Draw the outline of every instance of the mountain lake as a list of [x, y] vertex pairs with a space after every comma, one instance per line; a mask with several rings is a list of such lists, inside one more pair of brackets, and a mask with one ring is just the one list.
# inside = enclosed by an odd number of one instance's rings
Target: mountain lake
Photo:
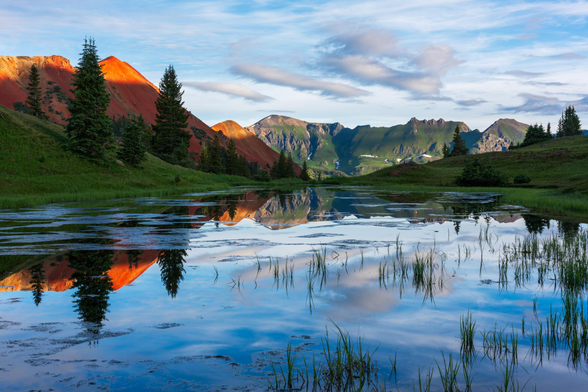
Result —
[[140, 198], [87, 203], [65, 203], [18, 210], [0, 210], [0, 260], [13, 268], [0, 274], [0, 380], [2, 391], [156, 390], [169, 391], [266, 390], [399, 391], [546, 391], [585, 390], [588, 379], [588, 284], [587, 225], [536, 214], [525, 207], [503, 204], [498, 194], [381, 192], [359, 187], [337, 188], [320, 187], [280, 191], [245, 188], [167, 198]]

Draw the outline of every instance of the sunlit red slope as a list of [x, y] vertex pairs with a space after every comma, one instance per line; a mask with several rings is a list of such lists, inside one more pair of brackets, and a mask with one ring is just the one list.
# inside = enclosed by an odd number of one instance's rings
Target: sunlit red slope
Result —
[[[213, 130], [220, 132], [226, 137], [229, 138], [234, 139], [237, 146], [237, 152], [240, 154], [245, 156], [247, 160], [261, 162], [270, 162], [270, 165], [279, 158], [279, 154], [268, 146], [251, 131], [245, 129], [234, 121], [229, 120], [217, 124], [212, 127]], [[299, 166], [295, 165], [296, 174], [299, 175], [301, 170]]]
[[[114, 257], [114, 263], [108, 273], [113, 283], [113, 289], [117, 290], [131, 283], [144, 273], [146, 270], [158, 260], [159, 251], [155, 250], [146, 250], [139, 258], [136, 267], [134, 264], [131, 269], [126, 252], [117, 252]], [[71, 288], [73, 284], [71, 277], [75, 270], [70, 267], [66, 257], [59, 260], [55, 258], [48, 259], [43, 262], [44, 279], [42, 286], [42, 291], [55, 291], [59, 292], [67, 290]], [[31, 276], [30, 270], [27, 268], [8, 277], [0, 282], [0, 292], [11, 291], [28, 291], [32, 290]]]
[[[43, 97], [43, 109], [54, 123], [65, 125], [69, 116], [67, 109], [67, 97], [72, 97], [70, 84], [75, 70], [69, 60], [60, 56], [43, 56], [29, 57], [0, 56], [0, 104], [14, 110], [15, 102], [25, 102], [27, 97], [26, 88], [28, 81], [30, 68], [34, 63], [39, 70]], [[158, 88], [129, 64], [111, 55], [100, 62], [106, 81], [106, 85], [111, 97], [110, 107], [107, 112], [109, 116], [117, 118], [131, 114], [141, 114], [151, 124], [155, 124], [156, 112], [155, 102], [158, 96]], [[249, 136], [235, 139], [239, 153], [252, 162], [258, 162], [261, 167], [267, 167], [277, 158], [277, 154], [268, 147], [253, 134]], [[191, 127], [202, 130], [206, 136], [204, 139], [214, 137], [215, 131], [191, 113], [189, 120], [189, 132], [193, 134]], [[202, 141], [192, 135], [189, 149], [192, 154], [200, 154]], [[221, 138], [221, 144], [225, 147], [229, 139]]]

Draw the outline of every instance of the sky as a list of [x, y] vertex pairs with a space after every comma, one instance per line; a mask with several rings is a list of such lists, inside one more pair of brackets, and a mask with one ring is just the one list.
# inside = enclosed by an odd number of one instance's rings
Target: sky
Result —
[[245, 1], [117, 0], [90, 1], [0, 0], [0, 55], [20, 56], [61, 55], [77, 64], [84, 37], [94, 37], [101, 58], [113, 55], [130, 64], [157, 86], [166, 66], [173, 65], [184, 87], [185, 107], [209, 125], [230, 119], [246, 127], [271, 114], [279, 114], [313, 122], [339, 122], [348, 127], [360, 125], [387, 126], [406, 123], [412, 118], [462, 121], [472, 128], [485, 129], [499, 118], [513, 118], [526, 123], [556, 124], [565, 106], [574, 104], [585, 129], [588, 124], [588, 1], [487, 1], [482, 0], [342, 1], [307, 0], [291, 1], [249, 0]]

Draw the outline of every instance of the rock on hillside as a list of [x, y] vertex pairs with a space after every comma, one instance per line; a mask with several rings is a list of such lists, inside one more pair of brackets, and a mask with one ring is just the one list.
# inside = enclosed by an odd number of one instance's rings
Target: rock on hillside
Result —
[[523, 141], [529, 125], [527, 124], [521, 123], [513, 119], [500, 119], [496, 121], [481, 134], [480, 140], [472, 145], [472, 153], [481, 153], [495, 151], [507, 151], [509, 147], [512, 143], [519, 143]]
[[[39, 70], [43, 95], [42, 107], [49, 116], [51, 121], [64, 126], [69, 116], [67, 109], [67, 100], [72, 97], [70, 84], [75, 70], [68, 59], [57, 55], [29, 57], [23, 56], [0, 56], [0, 104], [12, 109], [18, 108], [27, 98], [26, 87], [28, 83], [30, 67], [35, 63]], [[155, 123], [156, 111], [155, 102], [158, 96], [158, 88], [129, 64], [111, 55], [99, 62], [105, 75], [106, 85], [112, 101], [107, 112], [109, 116], [116, 119], [131, 113], [142, 116], [151, 124]], [[214, 137], [215, 131], [198, 118], [191, 114], [188, 121], [192, 137], [189, 150], [196, 160], [200, 152], [202, 144]], [[270, 152], [259, 154], [257, 150], [265, 147], [263, 143], [247, 142], [243, 139], [236, 139], [238, 151], [252, 162], [257, 162], [262, 168], [272, 164], [275, 158]]]

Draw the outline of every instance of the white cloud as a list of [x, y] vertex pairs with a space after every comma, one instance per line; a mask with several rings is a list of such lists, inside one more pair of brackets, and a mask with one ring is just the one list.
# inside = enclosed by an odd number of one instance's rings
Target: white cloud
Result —
[[250, 78], [261, 83], [267, 83], [282, 86], [291, 87], [301, 91], [318, 91], [321, 95], [338, 98], [357, 98], [370, 94], [366, 91], [345, 84], [325, 81], [286, 71], [278, 67], [256, 64], [239, 64], [231, 67], [231, 71], [238, 75]]
[[245, 86], [238, 84], [223, 82], [183, 82], [184, 86], [192, 87], [207, 92], [217, 92], [232, 96], [239, 97], [255, 102], [266, 102], [274, 99], [274, 98], [264, 95]]

